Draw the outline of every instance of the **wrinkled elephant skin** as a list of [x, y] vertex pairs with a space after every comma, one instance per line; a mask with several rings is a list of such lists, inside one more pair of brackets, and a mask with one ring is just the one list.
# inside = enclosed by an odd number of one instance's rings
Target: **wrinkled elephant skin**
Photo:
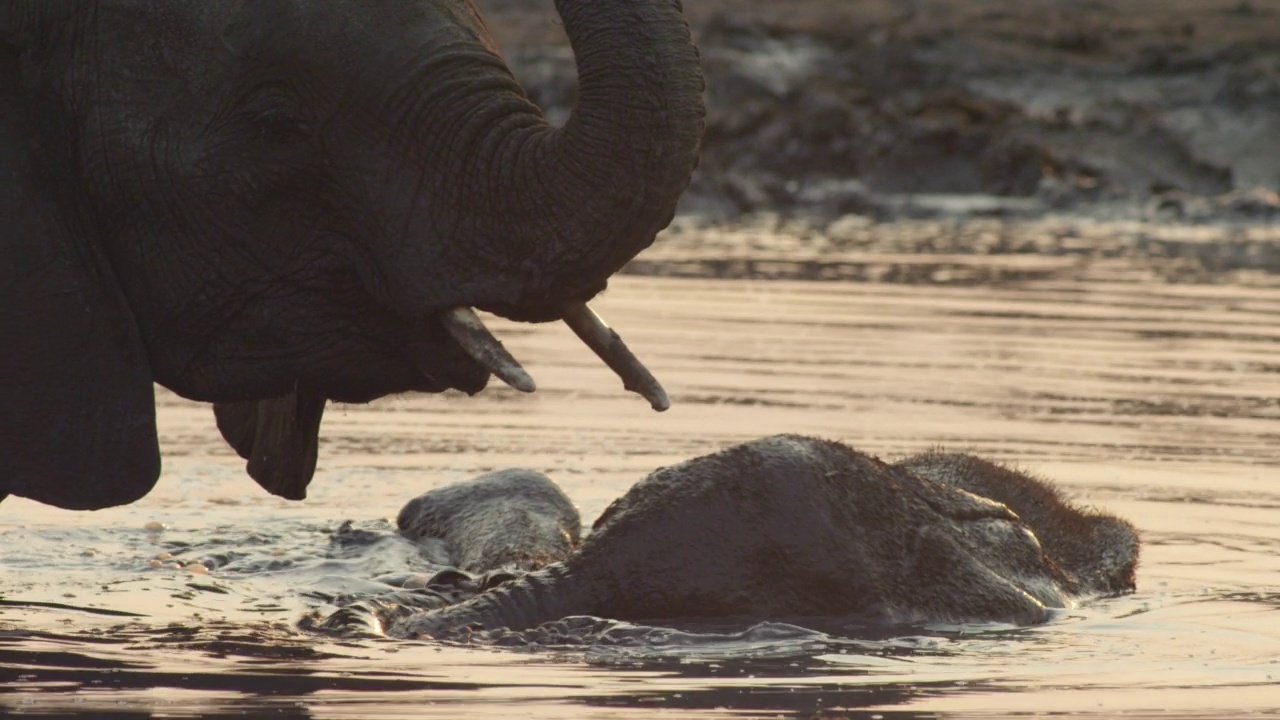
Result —
[[453, 566], [465, 572], [475, 574], [509, 571], [528, 572], [568, 558], [579, 542], [581, 519], [572, 502], [556, 484], [543, 474], [529, 470], [512, 468], [485, 474], [471, 480], [434, 489], [408, 502], [397, 516], [397, 526], [404, 537], [419, 542], [431, 539], [442, 540], [450, 552]]
[[326, 401], [361, 402], [398, 392], [481, 391], [491, 374], [524, 391], [534, 390], [533, 380], [480, 324], [474, 308], [526, 323], [569, 319], [625, 381], [661, 409], [666, 395], [584, 305], [669, 222], [697, 161], [704, 114], [698, 56], [677, 0], [556, 0], [579, 63], [579, 104], [563, 127], [550, 127], [511, 75], [471, 0], [206, 0], [185, 3], [7, 1], [0, 8], [0, 367], [0, 495], [15, 494], [62, 507], [90, 509], [128, 503], [148, 493], [159, 475], [153, 382], [188, 398], [218, 404], [218, 425], [265, 488], [287, 497], [302, 498], [315, 466], [316, 435]]
[[572, 556], [451, 607], [399, 618], [389, 633], [403, 637], [441, 636], [465, 627], [524, 629], [572, 615], [590, 615], [623, 620], [742, 618], [781, 620], [821, 617], [880, 624], [996, 621], [1026, 624], [1047, 621], [1053, 608], [1070, 607], [1078, 598], [1133, 591], [1138, 549], [1137, 533], [1126, 522], [1071, 506], [1044, 482], [970, 456], [927, 454], [891, 466], [838, 443], [785, 434], [758, 440], [656, 471], [612, 504]]

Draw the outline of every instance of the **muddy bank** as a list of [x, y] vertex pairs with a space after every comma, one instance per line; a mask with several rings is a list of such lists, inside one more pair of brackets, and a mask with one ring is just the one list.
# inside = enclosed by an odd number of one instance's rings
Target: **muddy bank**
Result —
[[1137, 283], [1150, 281], [1266, 287], [1280, 286], [1280, 225], [1253, 222], [1158, 222], [1091, 217], [1088, 206], [1074, 213], [1056, 212], [1034, 217], [997, 217], [966, 215], [883, 220], [852, 213], [833, 219], [810, 215], [794, 216], [773, 212], [755, 213], [732, 220], [712, 222], [693, 216], [680, 217], [655, 245], [631, 262], [623, 273], [671, 277], [742, 278], [974, 286], [1051, 279]]
[[[1280, 218], [1280, 4], [1273, 0], [991, 0], [835, 1], [691, 0], [685, 3], [705, 58], [710, 116], [703, 160], [683, 207], [684, 213], [719, 223], [765, 212], [828, 221], [852, 214], [885, 219], [990, 216], [1025, 218], [1066, 214], [1113, 220], [1261, 224]], [[553, 118], [565, 116], [574, 101], [573, 59], [546, 0], [479, 0], [517, 74]]]

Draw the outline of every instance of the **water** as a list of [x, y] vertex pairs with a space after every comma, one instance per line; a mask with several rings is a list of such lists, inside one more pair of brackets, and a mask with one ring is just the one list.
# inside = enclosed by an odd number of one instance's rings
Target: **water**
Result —
[[[0, 712], [141, 717], [216, 717], [264, 714], [301, 718], [486, 717], [650, 717], [657, 708], [674, 717], [925, 717], [1004, 713], [1172, 717], [1280, 714], [1280, 280], [1260, 275], [1229, 283], [1169, 283], [1155, 273], [1034, 255], [930, 259], [925, 284], [620, 276], [596, 306], [665, 382], [675, 407], [659, 416], [620, 385], [562, 326], [493, 326], [540, 383], [534, 397], [495, 387], [478, 397], [396, 397], [367, 406], [333, 407], [324, 420], [320, 470], [305, 504], [265, 497], [218, 438], [209, 409], [160, 392], [158, 413], [166, 471], [156, 491], [135, 506], [75, 514], [11, 498], [0, 505]], [[1055, 479], [1076, 499], [1133, 520], [1145, 540], [1136, 594], [1073, 608], [1043, 627], [965, 626], [854, 640], [780, 624], [688, 634], [620, 627], [588, 647], [484, 648], [385, 640], [337, 640], [300, 633], [294, 623], [334, 593], [360, 588], [373, 575], [423, 567], [425, 560], [388, 530], [399, 505], [426, 489], [501, 467], [521, 465], [547, 472], [573, 497], [588, 522], [632, 483], [656, 467], [775, 431], [822, 434], [890, 459], [936, 446], [974, 451]], [[331, 550], [332, 532], [346, 519], [385, 538], [354, 554]], [[912, 279], [922, 260], [874, 256], [861, 262]], [[797, 272], [761, 265], [758, 274], [810, 276], [813, 265]], [[209, 575], [170, 567], [203, 559]]]

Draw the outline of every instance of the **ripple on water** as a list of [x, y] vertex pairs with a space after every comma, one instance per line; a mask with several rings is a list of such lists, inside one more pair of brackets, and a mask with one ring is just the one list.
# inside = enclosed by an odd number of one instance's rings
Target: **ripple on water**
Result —
[[[262, 496], [216, 435], [209, 410], [159, 391], [159, 419], [167, 470], [155, 492], [134, 506], [86, 514], [60, 512], [12, 499], [0, 504], [0, 666], [12, 675], [0, 707], [53, 711], [169, 708], [186, 715], [275, 711], [340, 717], [496, 715], [622, 717], [659, 708], [688, 715], [797, 714], [856, 709], [953, 712], [1178, 713], [1209, 717], [1275, 709], [1280, 628], [1279, 426], [1280, 289], [1231, 285], [1168, 285], [1103, 275], [976, 286], [618, 278], [598, 307], [664, 381], [675, 403], [667, 414], [653, 415], [561, 327], [493, 325], [539, 382], [539, 393], [525, 398], [497, 387], [479, 396], [393, 397], [369, 406], [336, 406], [326, 415], [320, 472], [305, 505]], [[388, 518], [423, 490], [504, 466], [528, 466], [555, 477], [590, 520], [629, 485], [659, 466], [775, 431], [815, 433], [891, 458], [940, 445], [979, 452], [1056, 479], [1071, 496], [1135, 521], [1146, 542], [1136, 595], [1086, 604], [1039, 628], [915, 628], [887, 637], [846, 638], [831, 629], [768, 623], [752, 627], [660, 629], [612, 623], [589, 643], [540, 649], [325, 638], [299, 632], [296, 620], [340, 595], [381, 588], [380, 578], [431, 571], [441, 558], [398, 539]], [[368, 543], [335, 546], [334, 535], [348, 518]]]

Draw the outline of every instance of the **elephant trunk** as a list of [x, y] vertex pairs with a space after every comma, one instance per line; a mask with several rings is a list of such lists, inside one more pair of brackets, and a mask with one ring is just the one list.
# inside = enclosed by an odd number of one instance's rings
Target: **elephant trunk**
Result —
[[539, 571], [530, 573], [462, 603], [438, 610], [418, 613], [396, 621], [387, 632], [393, 637], [412, 638], [439, 637], [455, 631], [470, 628], [523, 630], [572, 615], [590, 614], [593, 610], [591, 595], [563, 564], [553, 564]]
[[566, 125], [534, 136], [514, 179], [512, 196], [526, 203], [516, 211], [529, 220], [515, 225], [525, 237], [521, 245], [533, 249], [527, 263], [521, 302], [516, 306], [487, 308], [514, 319], [546, 320], [564, 316], [553, 307], [539, 307], [539, 298], [586, 300], [601, 290], [607, 278], [653, 242], [657, 233], [669, 224], [696, 165], [705, 120], [704, 85], [698, 54], [677, 0], [557, 0], [556, 4], [577, 60], [579, 83], [578, 104]]
[[[560, 196], [575, 222], [586, 267], [614, 272], [653, 242], [654, 236], [669, 224], [695, 167], [704, 126], [703, 83], [698, 54], [676, 0], [637, 1], [561, 0], [557, 2], [578, 61], [580, 100], [576, 112], [560, 132], [566, 148], [557, 171], [566, 176], [564, 186], [574, 194]], [[570, 181], [572, 177], [587, 179], [587, 188]], [[573, 199], [589, 199], [581, 205]], [[571, 261], [566, 273], [574, 272]]]
[[[495, 341], [456, 309], [472, 307], [525, 323], [563, 320], [623, 378], [624, 386], [645, 396], [656, 410], [664, 410], [670, 402], [656, 380], [584, 303], [603, 290], [609, 277], [650, 244], [671, 219], [695, 168], [706, 115], [699, 58], [678, 0], [556, 0], [578, 63], [579, 103], [564, 127], [549, 127], [502, 62], [482, 25], [452, 24], [445, 33], [432, 25], [431, 47], [441, 48], [410, 68], [403, 81], [383, 88], [376, 77], [356, 86], [374, 95], [358, 104], [385, 109], [375, 117], [422, 119], [390, 124], [386, 179], [368, 194], [382, 210], [367, 224], [377, 228], [400, 228], [405, 241], [371, 244], [370, 262], [358, 263], [363, 282], [374, 298], [412, 318], [438, 317], [471, 357], [512, 386], [530, 392], [535, 384]], [[355, 167], [369, 165], [363, 153], [348, 160]], [[368, 118], [356, 115], [357, 130]]]

